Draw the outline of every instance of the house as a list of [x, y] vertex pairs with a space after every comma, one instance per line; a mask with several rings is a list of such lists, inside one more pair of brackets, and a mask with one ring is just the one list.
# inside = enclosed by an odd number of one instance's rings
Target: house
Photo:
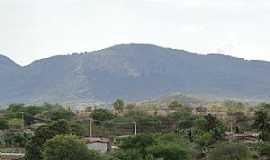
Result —
[[0, 160], [22, 160], [23, 159], [25, 155], [22, 153], [1, 153], [0, 151]]
[[207, 115], [207, 111], [208, 111], [206, 107], [200, 106], [199, 107], [193, 108], [192, 113], [195, 115]]
[[226, 132], [225, 134], [225, 138], [228, 140], [241, 141], [239, 140], [252, 143], [254, 142], [254, 143], [258, 141], [259, 137], [259, 134], [257, 133], [249, 132], [237, 134], [236, 133]]
[[91, 137], [88, 137], [83, 139], [86, 144], [88, 148], [89, 149], [97, 151], [101, 153], [103, 153], [110, 152], [112, 148], [112, 144], [110, 139], [108, 138]]

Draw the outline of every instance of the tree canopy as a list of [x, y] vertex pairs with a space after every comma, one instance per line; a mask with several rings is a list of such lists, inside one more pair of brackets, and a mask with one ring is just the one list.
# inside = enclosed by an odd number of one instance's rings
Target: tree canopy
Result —
[[119, 113], [123, 112], [124, 108], [124, 104], [125, 105], [123, 100], [122, 99], [118, 99], [113, 103], [113, 107], [115, 111]]
[[43, 148], [42, 156], [44, 160], [99, 160], [100, 158], [98, 154], [96, 152], [88, 150], [86, 144], [77, 137], [72, 135], [58, 135], [53, 138], [47, 141], [45, 144]]
[[209, 157], [209, 160], [249, 160], [251, 159], [251, 155], [250, 152], [246, 146], [238, 143], [221, 143], [217, 145], [216, 145], [212, 152], [211, 150]]

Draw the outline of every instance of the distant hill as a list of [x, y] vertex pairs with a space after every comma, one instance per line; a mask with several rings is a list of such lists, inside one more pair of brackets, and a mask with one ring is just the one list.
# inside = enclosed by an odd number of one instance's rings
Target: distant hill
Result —
[[80, 103], [89, 102], [110, 102], [120, 97], [126, 100], [140, 100], [157, 97], [176, 92], [199, 96], [225, 98], [238, 98], [256, 100], [270, 100], [270, 62], [260, 61], [249, 61], [239, 58], [224, 55], [216, 54], [203, 55], [192, 53], [186, 51], [160, 47], [155, 45], [143, 44], [122, 44], [97, 51], [78, 54], [56, 56], [36, 61], [29, 65], [23, 67], [18, 65], [6, 57], [0, 55], [0, 104], [4, 104], [12, 102], [37, 103], [38, 102]]
[[212, 100], [205, 98], [197, 97], [189, 95], [184, 95], [180, 93], [173, 93], [165, 96], [157, 97], [152, 99], [148, 99], [143, 101], [138, 101], [135, 103], [137, 107], [141, 107], [141, 109], [146, 109], [146, 110], [150, 109], [159, 108], [167, 108], [171, 102], [172, 103], [173, 101], [177, 101], [185, 106], [192, 107], [206, 106], [211, 103], [216, 102], [214, 99], [210, 99]]

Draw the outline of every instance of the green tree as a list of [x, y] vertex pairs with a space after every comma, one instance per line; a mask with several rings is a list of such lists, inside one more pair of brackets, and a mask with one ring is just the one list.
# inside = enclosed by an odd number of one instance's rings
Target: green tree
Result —
[[8, 121], [9, 128], [16, 129], [21, 129], [23, 127], [24, 123], [25, 122], [21, 119], [15, 118], [11, 119]]
[[224, 104], [227, 109], [227, 112], [231, 113], [244, 111], [247, 107], [246, 107], [244, 103], [230, 100], [226, 101], [225, 100]]
[[235, 129], [236, 134], [237, 133], [242, 132], [249, 129], [249, 125], [250, 126], [248, 117], [246, 116], [244, 112], [231, 112], [233, 113], [228, 113], [228, 114], [230, 117], [231, 124], [232, 122]]
[[179, 136], [175, 134], [164, 134], [162, 135], [157, 135], [155, 138], [155, 143], [147, 149], [148, 153], [148, 154], [152, 155], [155, 159], [172, 160], [187, 160], [191, 158], [190, 146], [189, 145], [186, 140]]
[[69, 126], [68, 122], [64, 120], [60, 120], [60, 121], [53, 122], [52, 124], [42, 126], [38, 128], [35, 132], [35, 134], [26, 146], [25, 148], [26, 152], [26, 160], [41, 160], [41, 151], [43, 146], [46, 141], [52, 138], [57, 135], [62, 134], [70, 134], [71, 132], [70, 126]]
[[210, 114], [209, 114], [206, 116], [197, 118], [194, 123], [194, 128], [197, 133], [200, 136], [206, 132], [210, 133], [215, 140], [219, 140], [223, 138], [225, 134], [225, 127], [223, 123], [214, 116]]
[[207, 131], [207, 123], [208, 123], [206, 119], [204, 118], [206, 117], [199, 117], [195, 119], [194, 123], [194, 127], [198, 130]]
[[259, 104], [258, 108], [263, 111], [269, 112], [267, 113], [270, 114], [270, 104], [268, 103], [263, 103]]
[[71, 133], [78, 136], [86, 136], [90, 135], [88, 133], [88, 123], [86, 124], [87, 123], [75, 122], [70, 122]]
[[47, 141], [44, 146], [42, 154], [44, 160], [99, 160], [100, 158], [98, 154], [96, 152], [88, 150], [88, 149], [85, 143], [81, 141], [78, 137], [71, 135], [58, 135], [53, 138]]
[[251, 159], [251, 155], [246, 145], [244, 145], [236, 143], [221, 143], [217, 145], [216, 145], [215, 149], [212, 150], [209, 154], [209, 160], [249, 160]]
[[130, 149], [128, 150], [120, 150], [116, 152], [114, 152], [112, 160], [145, 160], [142, 155], [138, 150], [134, 149]]
[[140, 135], [132, 137], [130, 137], [126, 139], [120, 144], [120, 149], [121, 149], [118, 153], [117, 151], [116, 157], [122, 160], [138, 160], [136, 159], [143, 160], [147, 160], [147, 159], [151, 160], [155, 159], [172, 160], [187, 160], [191, 158], [191, 155], [189, 150], [190, 148], [188, 143], [183, 139], [175, 134], [165, 134], [163, 135]]
[[10, 104], [7, 110], [9, 112], [22, 112], [25, 106], [24, 104]]
[[190, 155], [186, 148], [186, 146], [182, 146], [178, 144], [174, 143], [167, 143], [163, 144], [158, 144], [151, 147], [148, 151], [154, 158], [166, 160], [188, 160], [190, 159]]
[[138, 110], [132, 110], [134, 111], [129, 111], [126, 113], [124, 115], [125, 118], [129, 119], [129, 122], [133, 122], [132, 121], [137, 123], [137, 130], [138, 132], [147, 133], [153, 133], [155, 131], [162, 129], [161, 125], [162, 117], [151, 115], [146, 113], [146, 112]]
[[153, 137], [150, 135], [137, 135], [139, 136], [131, 137], [130, 137], [126, 139], [120, 144], [120, 148], [125, 151], [131, 151], [131, 149], [134, 153], [135, 151], [139, 154], [144, 158], [146, 157], [148, 153], [147, 148], [152, 145], [153, 145], [155, 141]]
[[207, 122], [205, 128], [206, 126], [206, 131], [212, 134], [215, 139], [218, 140], [223, 138], [225, 133], [225, 128], [222, 122], [220, 121], [214, 116], [210, 114], [208, 114], [205, 118]]
[[45, 113], [44, 114], [45, 118], [48, 119], [55, 121], [63, 119], [68, 120], [70, 120], [75, 116], [73, 112], [70, 111], [63, 108], [61, 108], [57, 109], [48, 111]]
[[270, 143], [263, 143], [259, 145], [259, 149], [258, 149], [260, 157], [263, 159], [268, 160], [270, 159]]
[[253, 124], [253, 127], [257, 129], [259, 132], [260, 130], [260, 139], [262, 139], [264, 141], [269, 141], [270, 139], [270, 134], [269, 136], [270, 129], [270, 125], [269, 121], [268, 112], [261, 110], [256, 112], [255, 113], [255, 120]]
[[4, 119], [0, 119], [0, 130], [4, 130], [9, 128], [9, 126], [8, 121]]
[[170, 109], [174, 110], [178, 110], [182, 108], [184, 106], [182, 104], [177, 101], [174, 101], [170, 103], [168, 107]]
[[21, 111], [28, 115], [33, 116], [37, 115], [38, 114], [43, 112], [44, 110], [44, 108], [40, 106], [27, 106]]
[[200, 136], [199, 137], [196, 142], [202, 147], [207, 147], [215, 142], [215, 140], [212, 135], [213, 134], [208, 133], [210, 132], [206, 132], [204, 133]]
[[125, 105], [123, 100], [122, 99], [118, 99], [113, 103], [113, 107], [116, 112], [119, 113], [123, 112], [124, 108], [124, 104]]
[[184, 110], [180, 111], [177, 111], [169, 114], [168, 117], [170, 119], [173, 121], [181, 121], [191, 119], [193, 118], [191, 112]]
[[[92, 118], [95, 120], [100, 121], [105, 121], [112, 120], [114, 117], [114, 115], [109, 111], [105, 109], [97, 109], [93, 111], [90, 116]], [[99, 124], [98, 121], [97, 124]]]
[[264, 111], [259, 111], [255, 112], [255, 120], [253, 126], [257, 129], [261, 131], [267, 130], [268, 128], [268, 113]]
[[16, 132], [6, 132], [4, 135], [5, 146], [6, 145], [14, 147], [25, 147], [26, 144], [29, 139], [30, 139], [31, 135], [26, 133]]

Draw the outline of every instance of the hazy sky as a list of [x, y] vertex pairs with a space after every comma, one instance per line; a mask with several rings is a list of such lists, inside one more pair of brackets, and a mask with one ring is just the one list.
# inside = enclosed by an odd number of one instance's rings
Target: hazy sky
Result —
[[4, 54], [19, 63], [24, 65], [29, 63], [34, 60], [51, 56], [57, 54], [65, 54], [75, 52], [90, 51], [110, 46], [115, 44], [135, 42], [140, 43], [151, 43], [168, 47], [203, 53], [216, 52], [224, 53], [239, 57], [243, 57], [249, 59], [259, 59], [270, 60], [270, 0], [0, 0], [0, 54]]

